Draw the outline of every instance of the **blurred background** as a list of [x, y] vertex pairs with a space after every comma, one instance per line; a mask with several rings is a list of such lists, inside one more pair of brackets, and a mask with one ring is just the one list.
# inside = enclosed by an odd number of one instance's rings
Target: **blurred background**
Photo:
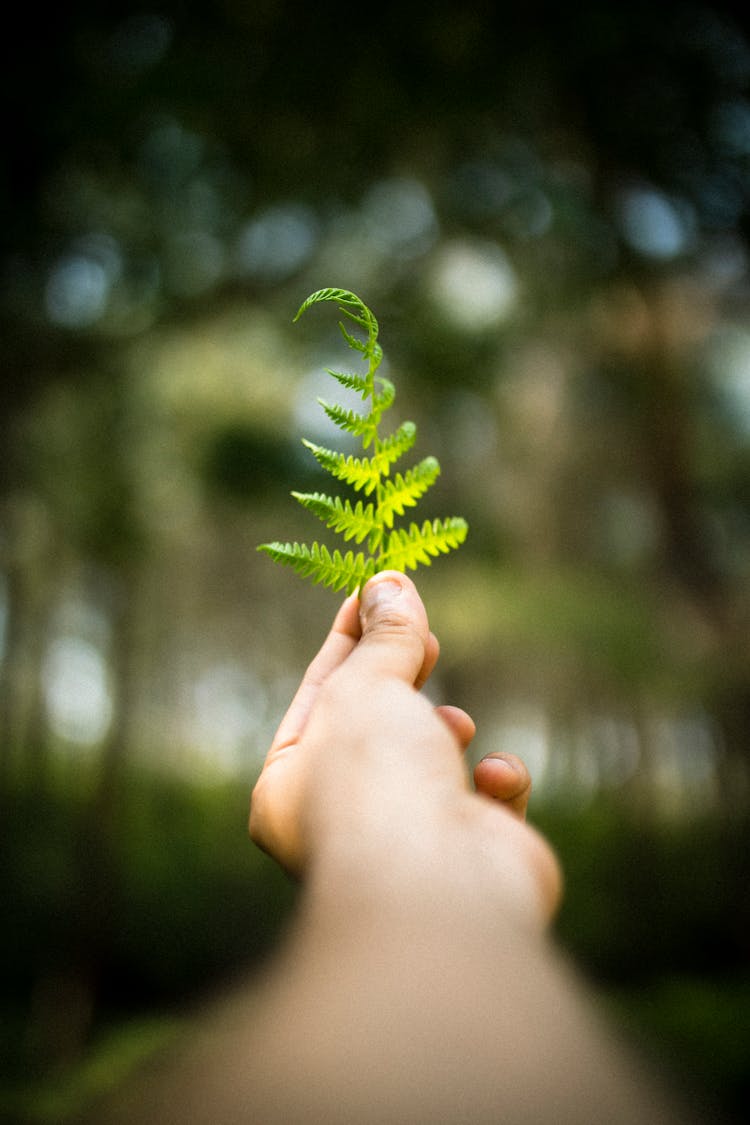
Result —
[[420, 507], [424, 515], [464, 514], [472, 527], [465, 547], [417, 576], [444, 653], [431, 691], [470, 710], [478, 724], [476, 755], [501, 746], [524, 756], [536, 780], [532, 815], [561, 853], [569, 885], [558, 934], [624, 1028], [699, 1097], [738, 1117], [749, 1092], [750, 995], [747, 825], [750, 769], [750, 18], [725, 4], [382, 2], [371, 8], [276, 0], [95, 4], [72, 0], [41, 15], [29, 5], [3, 37], [1, 76], [6, 117], [0, 291], [4, 363], [0, 460], [0, 1112], [8, 1122], [65, 1125], [196, 1023], [201, 1002], [265, 956], [288, 916], [296, 892], [246, 838], [247, 795], [290, 692], [340, 601], [255, 553], [258, 542], [326, 535], [287, 494], [324, 485], [300, 437], [337, 445], [315, 398], [326, 390], [325, 368], [351, 362], [328, 305], [290, 325], [304, 296], [323, 285], [353, 289], [374, 309], [397, 397], [392, 418], [417, 422], [416, 457], [437, 454], [444, 474]]

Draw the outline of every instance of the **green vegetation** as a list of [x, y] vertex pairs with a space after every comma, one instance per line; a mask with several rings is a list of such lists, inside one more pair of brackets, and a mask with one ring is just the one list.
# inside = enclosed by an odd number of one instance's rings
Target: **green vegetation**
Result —
[[105, 1097], [120, 1084], [126, 1082], [148, 1060], [177, 1041], [188, 1028], [188, 1020], [166, 1016], [147, 1016], [142, 1018], [129, 1020], [103, 1032], [92, 1045], [86, 1055], [77, 1065], [36, 1077], [31, 1082], [17, 1081], [6, 1088], [0, 1087], [0, 1120], [11, 1122], [15, 1125], [57, 1125], [76, 1120], [100, 1098]]
[[20, 785], [5, 793], [0, 883], [5, 919], [0, 935], [0, 1122], [58, 1125], [75, 1118], [92, 1100], [118, 1085], [150, 1056], [187, 1031], [195, 1004], [210, 997], [239, 971], [259, 965], [277, 941], [297, 891], [271, 861], [249, 842], [246, 829], [248, 795], [246, 783], [216, 778], [199, 783], [132, 768], [123, 779], [119, 814], [93, 852], [89, 802], [93, 778], [80, 769], [74, 777], [58, 774], [45, 793]]
[[360, 354], [367, 365], [366, 373], [327, 371], [339, 384], [359, 394], [370, 405], [367, 414], [318, 400], [334, 425], [360, 439], [364, 452], [371, 448], [373, 453], [357, 457], [328, 449], [307, 440], [303, 442], [326, 472], [374, 500], [365, 504], [360, 498], [353, 507], [351, 501], [319, 492], [291, 494], [334, 532], [359, 544], [367, 540], [368, 553], [335, 550], [331, 553], [325, 545], [275, 542], [262, 544], [258, 549], [316, 583], [352, 593], [377, 572], [386, 569], [404, 570], [431, 564], [432, 558], [458, 547], [466, 538], [468, 527], [464, 518], [452, 517], [410, 524], [408, 529], [394, 527], [394, 517], [404, 515], [406, 508], [413, 508], [440, 475], [438, 459], [428, 456], [403, 474], [390, 475], [391, 469], [415, 443], [416, 425], [407, 420], [385, 438], [379, 430], [382, 418], [395, 399], [394, 383], [377, 373], [384, 354], [378, 340], [378, 322], [369, 308], [354, 294], [344, 289], [328, 288], [311, 293], [298, 310], [295, 321], [312, 305], [333, 300], [344, 315], [367, 334], [365, 341], [355, 336], [340, 322], [339, 327], [349, 347]]

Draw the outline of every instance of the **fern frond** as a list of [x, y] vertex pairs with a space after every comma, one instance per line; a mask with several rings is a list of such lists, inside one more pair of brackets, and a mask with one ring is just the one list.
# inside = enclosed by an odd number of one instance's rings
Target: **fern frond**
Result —
[[300, 493], [295, 491], [291, 494], [301, 505], [314, 514], [325, 523], [327, 527], [344, 536], [345, 541], [353, 538], [358, 545], [380, 527], [373, 503], [364, 504], [360, 499], [353, 508], [349, 500], [342, 501], [339, 497], [330, 497], [322, 493]]
[[347, 593], [351, 593], [366, 583], [376, 570], [375, 561], [361, 553], [354, 554], [351, 550], [344, 555], [337, 549], [331, 553], [324, 545], [273, 542], [261, 545], [258, 549], [265, 552], [275, 561], [291, 567], [301, 576], [308, 577], [316, 584], [321, 583], [335, 591], [345, 589]]
[[394, 515], [403, 515], [405, 508], [415, 506], [418, 500], [431, 486], [440, 474], [440, 466], [435, 457], [428, 457], [403, 475], [399, 473], [384, 482], [380, 503], [380, 514], [386, 526], [390, 528], [393, 524]]
[[359, 374], [351, 372], [338, 372], [330, 368], [326, 368], [326, 372], [339, 382], [339, 384], [346, 388], [357, 392], [364, 398], [370, 394], [370, 386], [368, 380], [363, 376]]
[[369, 332], [370, 328], [377, 323], [371, 313], [363, 306], [366, 315], [359, 315], [351, 311], [352, 310], [341, 305], [341, 310], [346, 317], [364, 329]]
[[332, 531], [359, 544], [367, 542], [367, 553], [330, 551], [325, 545], [272, 542], [257, 548], [316, 583], [352, 592], [365, 583], [379, 568], [414, 569], [420, 564], [430, 565], [433, 558], [459, 546], [467, 536], [467, 523], [458, 517], [413, 523], [406, 529], [394, 528], [394, 519], [414, 507], [438, 477], [441, 468], [434, 457], [427, 457], [406, 472], [391, 475], [392, 466], [415, 444], [416, 426], [409, 420], [383, 438], [380, 431], [382, 417], [392, 406], [396, 394], [392, 381], [376, 373], [384, 353], [377, 340], [378, 321], [361, 299], [348, 290], [328, 288], [315, 291], [301, 304], [294, 321], [315, 303], [334, 302], [346, 321], [366, 334], [363, 340], [341, 320], [338, 326], [347, 345], [359, 354], [367, 366], [366, 373], [327, 371], [341, 386], [360, 395], [370, 408], [366, 413], [318, 399], [329, 419], [340, 429], [360, 439], [363, 450], [371, 449], [371, 455], [359, 457], [332, 450], [303, 439], [322, 469], [372, 500], [366, 503], [317, 492], [292, 492], [293, 497]]
[[378, 462], [383, 466], [382, 471], [387, 474], [389, 466], [396, 463], [414, 444], [416, 437], [416, 427], [412, 421], [404, 421], [395, 432], [381, 442], [377, 455]]
[[[358, 296], [350, 291], [339, 288], [323, 288], [314, 292], [307, 297], [298, 310], [292, 321], [296, 322], [313, 304], [329, 301], [335, 302], [339, 306], [339, 310], [353, 319], [359, 317], [361, 323], [374, 326], [377, 335], [377, 322], [371, 311]], [[356, 314], [352, 314], [351, 309], [359, 310]]]
[[339, 327], [348, 345], [374, 361], [373, 370], [382, 360], [382, 348], [376, 343], [379, 329], [378, 323], [372, 312], [357, 295], [347, 290], [335, 288], [324, 288], [313, 293], [301, 305], [294, 318], [295, 323], [313, 304], [328, 301], [335, 302], [343, 314], [367, 332], [367, 340], [363, 342], [349, 332], [343, 324], [339, 322]]
[[379, 567], [395, 570], [415, 569], [420, 564], [431, 565], [432, 558], [458, 547], [464, 542], [468, 531], [466, 521], [458, 517], [451, 517], [444, 519], [426, 520], [421, 527], [413, 522], [408, 529], [395, 529], [389, 535], [386, 549], [379, 561]]
[[[369, 353], [371, 345], [370, 341], [363, 341], [348, 331], [343, 323], [339, 322], [339, 328], [341, 333], [348, 346], [355, 350], [359, 351], [363, 356], [367, 357]], [[379, 363], [380, 355], [377, 359]]]
[[395, 398], [395, 386], [391, 381], [382, 376], [376, 376], [375, 382], [381, 390], [373, 392], [372, 411], [379, 416], [391, 407]]
[[320, 397], [318, 401], [327, 415], [340, 429], [362, 438], [363, 448], [368, 448], [375, 436], [376, 428], [376, 423], [371, 414], [363, 415], [335, 404], [330, 404]]
[[320, 465], [333, 476], [349, 484], [357, 491], [363, 490], [367, 496], [375, 490], [380, 480], [381, 469], [377, 461], [372, 458], [359, 458], [328, 449], [304, 439], [303, 443], [313, 454]]
[[358, 457], [327, 449], [303, 438], [303, 444], [310, 449], [320, 465], [333, 476], [349, 484], [357, 491], [364, 490], [366, 495], [370, 495], [390, 469], [414, 443], [416, 435], [416, 427], [410, 422], [405, 422], [397, 431], [382, 443], [380, 449], [370, 457]]

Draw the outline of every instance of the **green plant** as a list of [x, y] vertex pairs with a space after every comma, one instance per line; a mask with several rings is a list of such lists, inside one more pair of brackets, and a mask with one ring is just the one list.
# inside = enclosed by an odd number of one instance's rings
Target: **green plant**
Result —
[[363, 456], [348, 455], [302, 440], [324, 470], [372, 500], [351, 500], [318, 492], [309, 493], [291, 492], [298, 502], [345, 540], [368, 546], [366, 551], [342, 553], [315, 542], [311, 544], [272, 542], [258, 546], [275, 561], [290, 566], [299, 574], [331, 588], [353, 593], [378, 571], [415, 569], [419, 564], [431, 565], [432, 558], [461, 545], [469, 529], [464, 519], [455, 516], [397, 528], [393, 522], [416, 504], [441, 473], [435, 457], [427, 457], [402, 474], [390, 471], [415, 442], [417, 426], [407, 420], [385, 437], [380, 432], [382, 418], [392, 405], [396, 394], [392, 381], [377, 373], [383, 354], [378, 338], [378, 321], [358, 296], [344, 289], [327, 288], [315, 291], [303, 302], [294, 319], [295, 323], [314, 303], [333, 301], [344, 316], [365, 333], [365, 340], [349, 331], [342, 321], [338, 325], [346, 342], [368, 368], [363, 373], [327, 371], [340, 385], [358, 393], [370, 409], [363, 413], [319, 400], [326, 414], [339, 428], [361, 439]]

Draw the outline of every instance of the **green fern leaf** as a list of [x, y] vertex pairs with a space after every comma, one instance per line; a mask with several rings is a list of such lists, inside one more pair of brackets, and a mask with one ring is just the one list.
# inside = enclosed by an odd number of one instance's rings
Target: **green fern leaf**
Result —
[[369, 383], [365, 377], [356, 373], [350, 372], [338, 372], [327, 367], [326, 372], [339, 382], [339, 384], [348, 389], [355, 391], [365, 398], [369, 395], [370, 391]]
[[382, 472], [387, 475], [389, 467], [394, 464], [414, 445], [416, 438], [416, 427], [412, 421], [404, 421], [395, 432], [381, 442], [376, 457]]
[[364, 334], [362, 339], [342, 321], [338, 326], [346, 343], [367, 365], [366, 373], [327, 371], [340, 385], [359, 394], [370, 407], [366, 413], [318, 400], [329, 419], [340, 429], [360, 439], [364, 451], [372, 447], [370, 456], [347, 455], [302, 439], [321, 467], [335, 478], [373, 498], [367, 503], [318, 492], [292, 492], [293, 497], [332, 531], [359, 544], [367, 540], [367, 552], [329, 550], [325, 545], [275, 542], [261, 545], [258, 549], [316, 583], [352, 593], [381, 568], [403, 570], [431, 564], [432, 559], [461, 545], [467, 536], [467, 524], [459, 517], [412, 523], [408, 529], [394, 528], [394, 519], [414, 507], [438, 477], [441, 468], [434, 457], [427, 457], [406, 472], [391, 476], [391, 469], [416, 441], [416, 426], [406, 420], [387, 436], [380, 436], [381, 420], [396, 399], [392, 381], [376, 373], [384, 355], [378, 340], [378, 321], [360, 298], [345, 289], [328, 288], [315, 291], [301, 304], [294, 321], [313, 305], [322, 302], [334, 302], [346, 321]]
[[320, 465], [333, 476], [349, 484], [356, 490], [363, 490], [367, 496], [377, 488], [382, 471], [380, 465], [370, 458], [359, 458], [328, 449], [304, 439], [303, 443], [313, 454]]
[[365, 342], [360, 340], [352, 334], [348, 332], [345, 326], [340, 322], [339, 327], [341, 332], [347, 344], [352, 348], [366, 355], [367, 347]]
[[372, 415], [362, 415], [352, 410], [348, 410], [335, 404], [330, 404], [320, 397], [318, 401], [327, 415], [340, 429], [362, 438], [363, 448], [368, 448], [375, 436], [376, 428]]
[[375, 561], [361, 553], [354, 554], [351, 550], [344, 555], [337, 549], [331, 553], [324, 545], [274, 542], [261, 545], [258, 549], [265, 552], [275, 561], [291, 567], [301, 576], [310, 578], [315, 584], [322, 584], [336, 591], [343, 589], [349, 594], [365, 584], [376, 571]]
[[377, 321], [372, 312], [359, 297], [349, 291], [336, 288], [324, 288], [313, 293], [303, 302], [294, 318], [295, 323], [313, 304], [328, 301], [335, 302], [346, 317], [365, 330], [368, 340], [362, 341], [349, 332], [341, 322], [339, 327], [345, 340], [349, 346], [371, 360], [373, 364], [372, 371], [379, 365], [382, 358], [382, 350], [376, 342], [379, 329]]
[[[314, 304], [327, 301], [335, 302], [344, 314], [362, 325], [369, 333], [371, 326], [375, 337], [377, 337], [378, 329], [377, 321], [371, 311], [358, 296], [350, 291], [338, 288], [323, 288], [309, 295], [301, 305], [294, 318], [294, 323]], [[357, 309], [356, 313], [352, 313], [352, 309]]]
[[439, 476], [440, 466], [435, 457], [428, 457], [403, 475], [399, 473], [384, 483], [380, 506], [380, 513], [387, 527], [392, 527], [394, 515], [403, 515], [405, 508], [414, 506]]
[[339, 497], [330, 497], [321, 493], [307, 493], [292, 492], [292, 496], [304, 507], [309, 510], [325, 523], [327, 527], [344, 536], [345, 540], [353, 539], [359, 544], [380, 526], [373, 503], [364, 505], [360, 499], [353, 508], [349, 500], [342, 501]]
[[408, 529], [394, 529], [389, 536], [386, 550], [378, 561], [382, 568], [399, 570], [414, 569], [420, 564], [431, 565], [432, 558], [460, 546], [466, 538], [468, 527], [465, 520], [457, 517], [424, 521], [421, 527], [413, 522]]
[[391, 381], [382, 376], [377, 376], [375, 382], [380, 388], [380, 392], [376, 391], [373, 396], [372, 403], [372, 411], [378, 417], [392, 406], [395, 398], [395, 386]]

